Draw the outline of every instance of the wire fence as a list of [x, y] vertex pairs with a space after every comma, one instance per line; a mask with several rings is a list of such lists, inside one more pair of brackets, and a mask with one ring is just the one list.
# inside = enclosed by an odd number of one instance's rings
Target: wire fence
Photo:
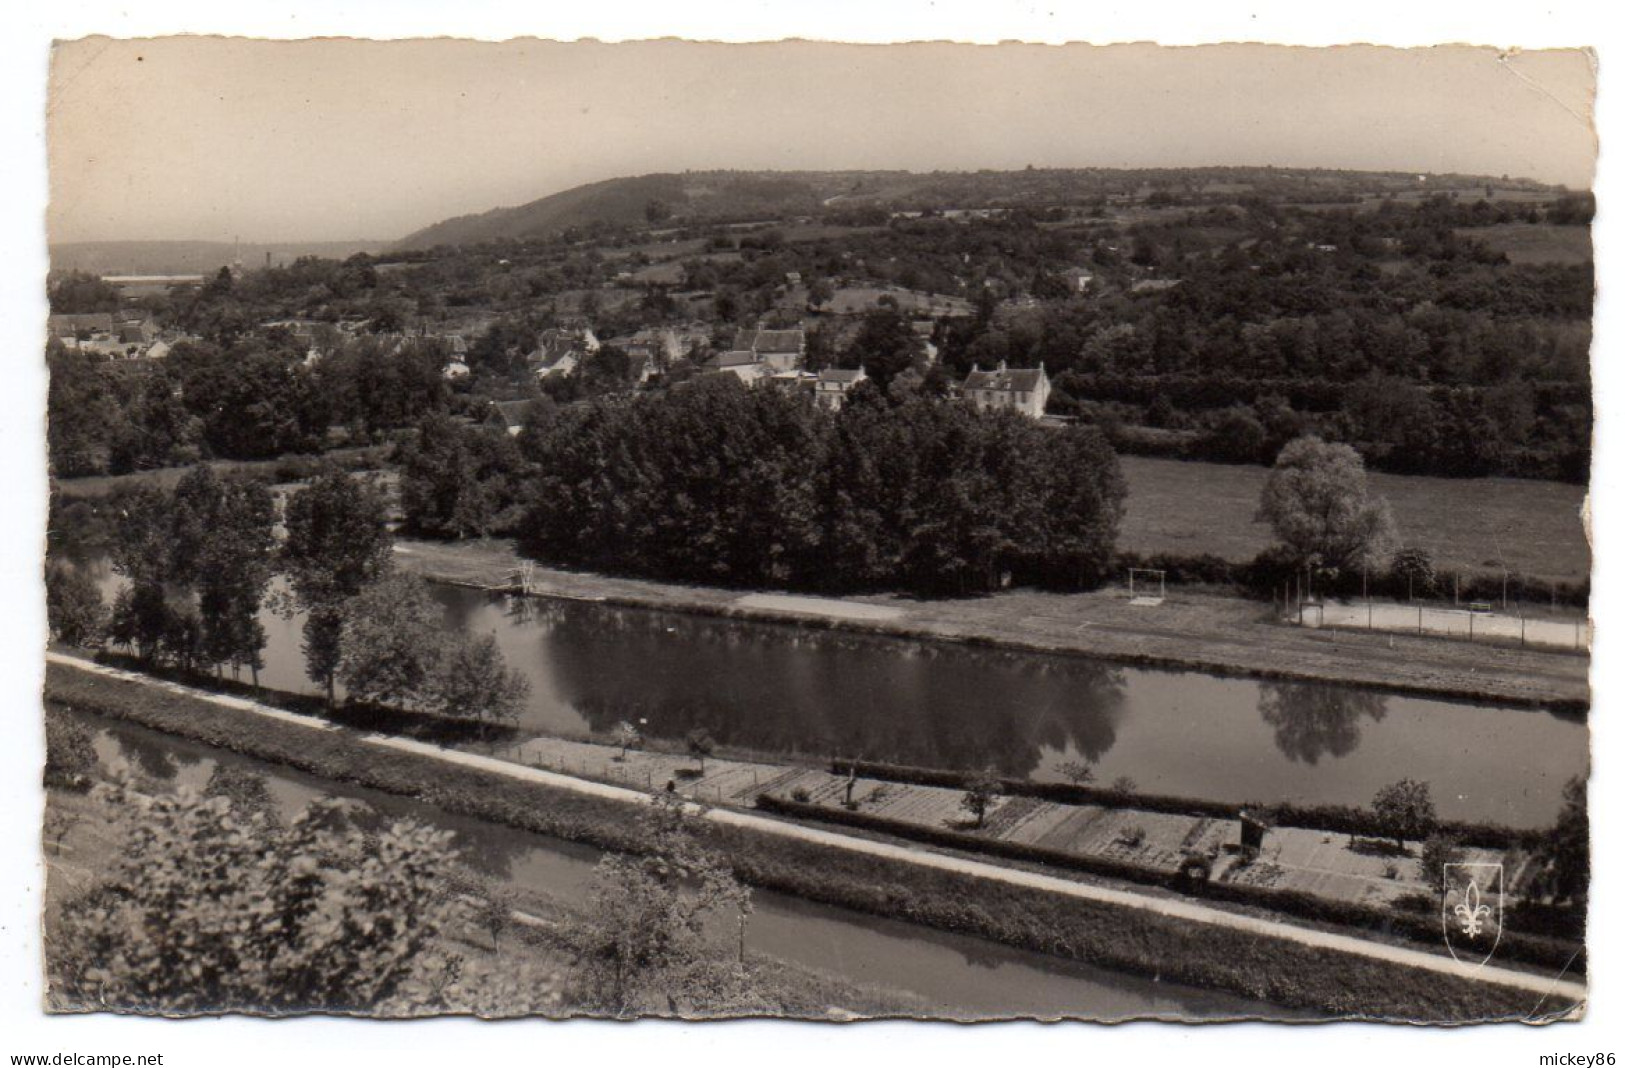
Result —
[[1522, 613], [1494, 612], [1489, 604], [1473, 604], [1466, 607], [1368, 602], [1305, 602], [1287, 607], [1287, 621], [1314, 629], [1362, 630], [1435, 636], [1455, 640], [1581, 651], [1588, 649], [1592, 635], [1589, 620], [1579, 617], [1570, 620], [1526, 617]]

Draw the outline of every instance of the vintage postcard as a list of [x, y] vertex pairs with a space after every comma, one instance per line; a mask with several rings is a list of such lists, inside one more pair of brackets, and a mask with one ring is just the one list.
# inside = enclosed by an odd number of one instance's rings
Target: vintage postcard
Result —
[[518, 1017], [1542, 1023], [1582, 1018], [1588, 991], [1591, 376], [1595, 55], [1576, 49], [637, 42], [86, 37], [56, 43], [49, 68], [48, 466], [44, 964], [47, 1012]]

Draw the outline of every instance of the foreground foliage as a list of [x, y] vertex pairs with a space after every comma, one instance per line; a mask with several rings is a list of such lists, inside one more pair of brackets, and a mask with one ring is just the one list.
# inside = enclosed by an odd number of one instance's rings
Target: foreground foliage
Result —
[[70, 1006], [185, 1013], [227, 1010], [290, 1011], [393, 1011], [424, 997], [423, 957], [449, 915], [437, 887], [453, 857], [449, 835], [403, 820], [370, 835], [359, 829], [345, 803], [317, 799], [285, 827], [221, 792], [207, 798], [185, 789], [173, 795], [144, 793], [127, 781], [95, 788], [109, 810], [121, 813], [125, 848], [105, 880], [65, 905], [52, 956], [54, 993]]
[[[684, 1012], [739, 999], [749, 985], [743, 961], [743, 927], [750, 910], [750, 894], [721, 859], [696, 840], [679, 797], [657, 794], [637, 820], [645, 851], [641, 855], [611, 854], [600, 861], [594, 876], [589, 914], [579, 933], [579, 961], [570, 992], [586, 1009], [621, 1016], [645, 1012]], [[740, 940], [737, 958], [715, 934], [716, 927], [731, 931], [736, 923]]]

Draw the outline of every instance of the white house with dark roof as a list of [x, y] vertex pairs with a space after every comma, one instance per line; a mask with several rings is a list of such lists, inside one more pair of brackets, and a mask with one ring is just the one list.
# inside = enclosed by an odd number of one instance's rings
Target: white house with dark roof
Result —
[[961, 388], [962, 397], [981, 409], [1011, 409], [1035, 419], [1043, 417], [1050, 391], [1050, 382], [1042, 362], [1037, 368], [1011, 369], [1002, 360], [997, 369], [983, 370], [974, 365]]
[[846, 395], [860, 382], [867, 378], [865, 371], [861, 368], [853, 369], [826, 368], [819, 372], [814, 388], [815, 403], [833, 410], [839, 410], [844, 403]]

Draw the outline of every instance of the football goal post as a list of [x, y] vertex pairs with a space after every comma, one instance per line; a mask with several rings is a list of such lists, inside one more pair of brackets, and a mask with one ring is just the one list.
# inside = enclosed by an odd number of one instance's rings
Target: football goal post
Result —
[[1128, 574], [1131, 604], [1153, 606], [1162, 603], [1165, 597], [1165, 585], [1166, 571], [1161, 569], [1130, 568]]

